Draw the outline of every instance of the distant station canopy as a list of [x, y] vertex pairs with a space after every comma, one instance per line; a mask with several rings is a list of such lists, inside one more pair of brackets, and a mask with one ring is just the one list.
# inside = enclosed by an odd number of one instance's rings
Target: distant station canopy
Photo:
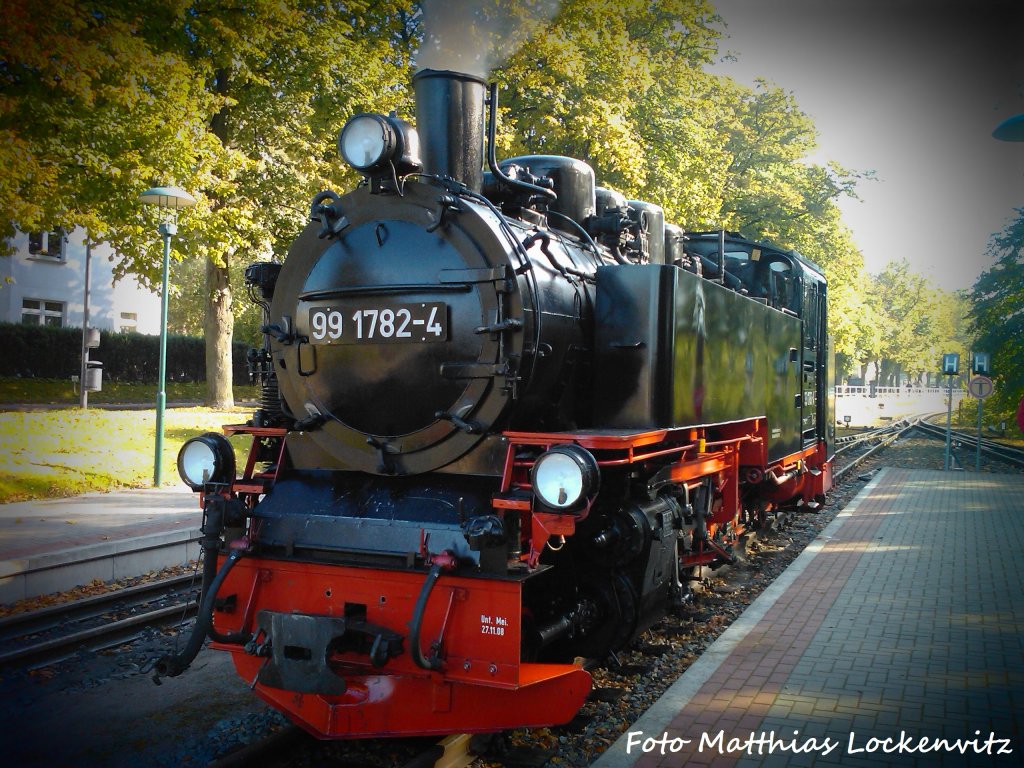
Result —
[[997, 139], [1005, 141], [1024, 141], [1024, 114], [1018, 114], [1007, 119], [997, 126], [992, 135]]

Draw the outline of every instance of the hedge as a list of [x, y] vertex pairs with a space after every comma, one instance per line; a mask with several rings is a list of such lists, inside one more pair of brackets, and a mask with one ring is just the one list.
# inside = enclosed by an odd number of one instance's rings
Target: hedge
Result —
[[[82, 334], [81, 328], [62, 328], [34, 325], [0, 323], [0, 376], [28, 378], [67, 378], [80, 373]], [[89, 360], [103, 362], [103, 380], [126, 383], [155, 383], [158, 375], [159, 337], [129, 332], [102, 331], [100, 347], [90, 350]], [[205, 381], [205, 339], [178, 335], [167, 335], [166, 377], [168, 381], [185, 382]], [[246, 358], [248, 345], [236, 341], [232, 350], [234, 380], [240, 383], [248, 381]]]

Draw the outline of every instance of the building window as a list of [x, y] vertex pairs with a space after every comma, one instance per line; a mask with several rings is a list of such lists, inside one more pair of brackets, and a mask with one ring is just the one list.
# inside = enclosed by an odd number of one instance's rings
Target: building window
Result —
[[62, 228], [49, 232], [34, 232], [29, 234], [29, 254], [36, 259], [63, 262], [66, 257], [66, 233]]
[[65, 304], [62, 302], [32, 299], [23, 299], [22, 306], [22, 323], [28, 325], [43, 325], [55, 327], [62, 327], [64, 323]]
[[137, 329], [137, 313], [133, 312], [120, 312], [119, 332], [135, 332]]

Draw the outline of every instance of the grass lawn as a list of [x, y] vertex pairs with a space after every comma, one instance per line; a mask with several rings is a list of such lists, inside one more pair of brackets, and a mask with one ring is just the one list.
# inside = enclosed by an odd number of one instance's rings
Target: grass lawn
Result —
[[[0, 377], [0, 404], [63, 404], [77, 406], [81, 400], [76, 386], [68, 379], [27, 379]], [[89, 393], [87, 401], [91, 404], [142, 403], [156, 403], [156, 384], [124, 384], [104, 380], [102, 391]], [[189, 383], [168, 382], [166, 386], [167, 402], [202, 402], [205, 398], [205, 382]], [[259, 396], [259, 388], [254, 385], [240, 385], [233, 388], [236, 402], [257, 400]]]
[[[119, 410], [70, 408], [30, 412], [0, 412], [0, 503], [69, 495], [127, 487], [150, 487], [153, 481], [155, 438], [155, 408], [146, 410]], [[162, 485], [182, 485], [176, 467], [177, 454], [184, 440], [207, 431], [219, 431], [223, 424], [242, 423], [251, 415], [251, 409], [241, 408], [228, 412], [199, 408], [172, 408], [165, 411], [162, 468]], [[243, 460], [249, 444], [245, 437], [232, 438], [239, 460]]]

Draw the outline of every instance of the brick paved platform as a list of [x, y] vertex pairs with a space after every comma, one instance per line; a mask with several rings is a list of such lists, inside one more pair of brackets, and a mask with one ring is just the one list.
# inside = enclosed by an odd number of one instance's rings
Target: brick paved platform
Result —
[[887, 469], [878, 474], [824, 532], [666, 693], [661, 700], [594, 764], [596, 768], [662, 768], [686, 766], [1024, 766], [1024, 476]]
[[150, 570], [184, 563], [197, 557], [201, 514], [196, 495], [188, 489], [162, 488], [129, 490], [109, 493], [92, 493], [64, 499], [51, 499], [0, 505], [0, 604], [72, 588], [97, 579], [105, 581], [140, 575]]

